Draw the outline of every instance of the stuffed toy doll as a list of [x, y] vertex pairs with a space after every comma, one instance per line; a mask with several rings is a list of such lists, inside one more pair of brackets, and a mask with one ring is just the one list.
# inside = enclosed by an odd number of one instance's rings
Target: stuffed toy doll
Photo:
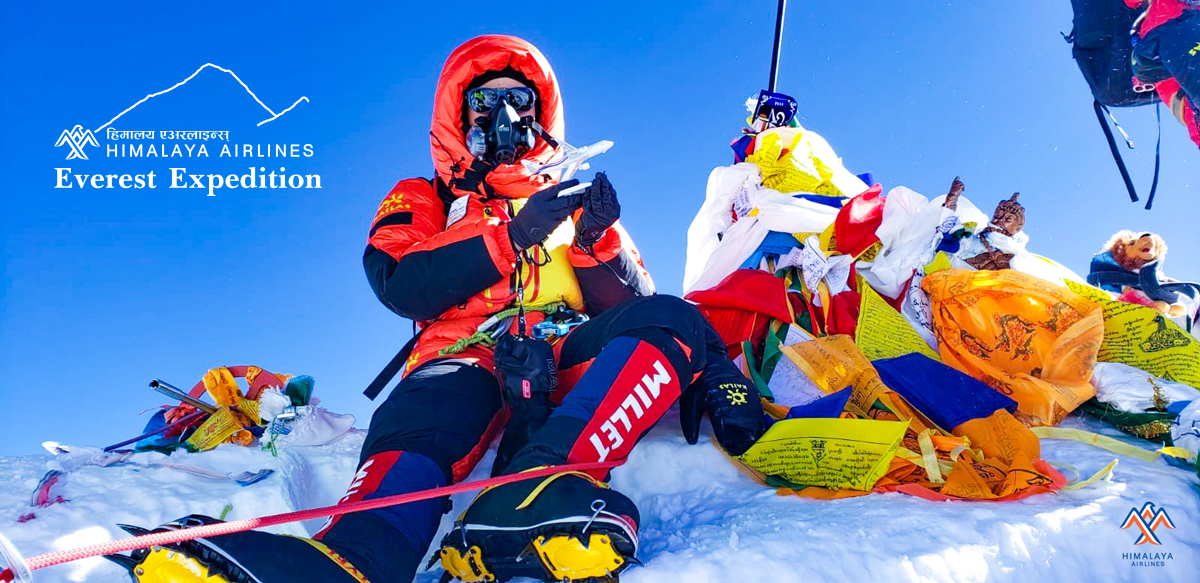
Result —
[[1163, 275], [1162, 267], [1167, 251], [1167, 245], [1159, 235], [1147, 232], [1138, 234], [1128, 230], [1122, 230], [1114, 235], [1106, 244], [1102, 252], [1094, 256], [1091, 262], [1088, 283], [1119, 295], [1119, 300], [1151, 307], [1173, 318], [1193, 316], [1200, 305], [1200, 284], [1176, 281]]

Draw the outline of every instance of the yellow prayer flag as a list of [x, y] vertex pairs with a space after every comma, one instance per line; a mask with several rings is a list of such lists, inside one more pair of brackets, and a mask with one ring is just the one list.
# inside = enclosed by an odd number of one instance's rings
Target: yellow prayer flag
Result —
[[871, 361], [901, 356], [916, 352], [940, 362], [940, 357], [922, 338], [901, 314], [893, 308], [876, 292], [868, 285], [859, 284], [862, 298], [859, 318], [855, 333], [855, 342], [866, 358]]
[[745, 453], [737, 459], [754, 469], [768, 475], [779, 476], [793, 483], [839, 489], [870, 490], [887, 471], [908, 426], [908, 422], [834, 418], [822, 419], [786, 419], [775, 424]]
[[1103, 339], [1097, 358], [1101, 362], [1117, 362], [1136, 367], [1166, 380], [1183, 383], [1200, 389], [1200, 341], [1188, 334], [1179, 326], [1151, 308], [1111, 299], [1103, 290], [1067, 280], [1067, 287], [1074, 293], [1099, 303], [1102, 307], [1104, 324]]

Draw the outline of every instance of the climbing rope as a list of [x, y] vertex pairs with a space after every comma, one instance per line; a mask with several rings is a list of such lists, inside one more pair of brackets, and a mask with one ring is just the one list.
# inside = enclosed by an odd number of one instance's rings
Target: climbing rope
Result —
[[[491, 327], [499, 325], [507, 319], [517, 315], [521, 309], [520, 307], [511, 307], [493, 315], [479, 327], [475, 333], [468, 337], [462, 339], [449, 346], [439, 350], [438, 356], [445, 356], [459, 353], [471, 346], [479, 344], [486, 346], [494, 346], [498, 335]], [[526, 307], [524, 311], [530, 311], [551, 314], [566, 308], [566, 304], [562, 302], [554, 302], [543, 306], [534, 306]]]

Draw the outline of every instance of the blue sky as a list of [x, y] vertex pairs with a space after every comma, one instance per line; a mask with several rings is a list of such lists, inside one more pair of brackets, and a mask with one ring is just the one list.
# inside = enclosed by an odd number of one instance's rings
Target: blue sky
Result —
[[[361, 252], [376, 204], [399, 178], [432, 175], [427, 136], [435, 81], [445, 58], [463, 40], [484, 33], [516, 33], [541, 48], [557, 71], [565, 101], [568, 138], [577, 145], [610, 138], [617, 145], [593, 165], [608, 172], [621, 197], [624, 224], [637, 241], [662, 293], [680, 292], [688, 224], [701, 204], [709, 170], [731, 161], [727, 144], [741, 128], [743, 101], [767, 83], [776, 2], [752, 2], [600, 2], [539, 12], [533, 5], [515, 8], [506, 20], [504, 3], [447, 9], [437, 3], [353, 7], [298, 3], [234, 3], [113, 5], [89, 3], [3, 3], [0, 7], [0, 108], [6, 118], [0, 143], [4, 257], [0, 303], [0, 455], [39, 453], [42, 440], [100, 447], [137, 434], [146, 420], [137, 413], [165, 401], [145, 387], [152, 377], [189, 387], [211, 366], [243, 364], [316, 377], [315, 395], [334, 411], [353, 412], [365, 427], [374, 407], [360, 392], [407, 338], [411, 326], [376, 302], [361, 271]], [[1070, 2], [1025, 0], [1017, 2], [790, 2], [778, 89], [798, 98], [803, 125], [824, 135], [854, 172], [872, 171], [886, 189], [902, 184], [931, 196], [942, 193], [957, 174], [968, 184], [967, 196], [985, 209], [1020, 190], [1032, 249], [1084, 273], [1089, 259], [1116, 229], [1153, 230], [1164, 236], [1171, 248], [1165, 271], [1179, 279], [1200, 279], [1196, 204], [1200, 197], [1200, 154], [1173, 119], [1164, 120], [1162, 182], [1153, 212], [1129, 203], [1091, 110], [1090, 96], [1058, 32], [1070, 30]], [[66, 149], [52, 147], [62, 131], [77, 124], [94, 129], [145, 95], [170, 87], [208, 61], [232, 70], [275, 112], [305, 95], [311, 101], [258, 128], [265, 112], [226, 74], [208, 69], [183, 88], [147, 102], [114, 124], [119, 129], [229, 130], [236, 143], [313, 143], [314, 157], [296, 159], [105, 159], [95, 147], [90, 160], [64, 160]], [[169, 167], [242, 174], [250, 164], [322, 176], [321, 190], [226, 190], [207, 198], [202, 191], [165, 188]], [[155, 173], [161, 186], [153, 190], [54, 189], [56, 166], [82, 173]], [[1143, 190], [1153, 169], [1154, 111], [1145, 108], [1117, 113], [1140, 147], [1126, 158]]]

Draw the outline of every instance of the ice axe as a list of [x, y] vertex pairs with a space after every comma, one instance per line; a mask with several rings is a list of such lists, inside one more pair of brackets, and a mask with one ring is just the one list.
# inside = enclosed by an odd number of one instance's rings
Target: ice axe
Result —
[[148, 385], [159, 393], [195, 407], [197, 410], [159, 428], [130, 439], [105, 447], [103, 451], [108, 452], [166, 431], [175, 427], [183, 426], [215, 411], [216, 407], [192, 397], [182, 390], [159, 379], [154, 379]]

